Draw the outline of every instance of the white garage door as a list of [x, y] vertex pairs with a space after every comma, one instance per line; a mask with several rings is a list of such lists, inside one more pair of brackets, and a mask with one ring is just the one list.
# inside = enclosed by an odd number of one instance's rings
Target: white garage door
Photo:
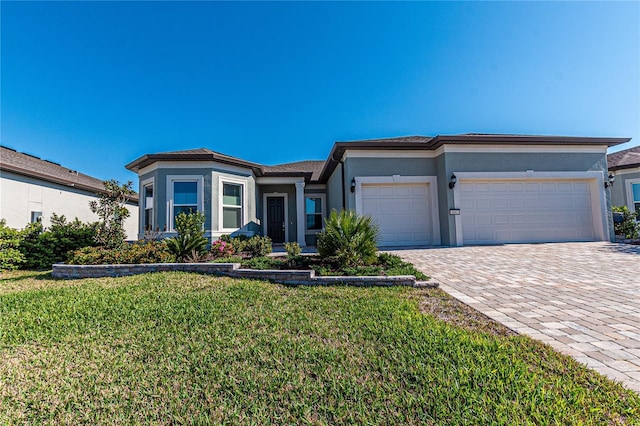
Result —
[[460, 202], [463, 240], [463, 244], [479, 244], [533, 242], [592, 241], [595, 237], [590, 188], [587, 180], [555, 181], [493, 180], [460, 182]]
[[432, 219], [430, 215], [430, 208], [428, 204], [431, 197], [429, 184], [362, 184], [362, 213], [373, 217], [374, 221], [379, 225], [381, 233], [379, 244], [385, 246], [428, 245], [433, 243]]

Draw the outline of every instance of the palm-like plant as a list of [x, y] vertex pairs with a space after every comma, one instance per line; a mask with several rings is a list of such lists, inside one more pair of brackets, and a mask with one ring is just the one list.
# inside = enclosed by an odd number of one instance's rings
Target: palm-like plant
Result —
[[191, 212], [188, 214], [182, 212], [175, 218], [176, 226], [177, 236], [166, 240], [167, 246], [172, 254], [174, 254], [177, 260], [181, 262], [185, 261], [187, 257], [201, 254], [206, 250], [207, 240], [204, 236], [203, 226], [205, 221], [205, 215], [201, 212]]
[[325, 229], [317, 235], [317, 249], [322, 258], [335, 258], [341, 267], [352, 267], [372, 264], [376, 259], [377, 247], [376, 243], [379, 233], [379, 228], [373, 221], [371, 217], [359, 215], [353, 211], [347, 211], [343, 210], [339, 212], [333, 210], [328, 219], [325, 219]]

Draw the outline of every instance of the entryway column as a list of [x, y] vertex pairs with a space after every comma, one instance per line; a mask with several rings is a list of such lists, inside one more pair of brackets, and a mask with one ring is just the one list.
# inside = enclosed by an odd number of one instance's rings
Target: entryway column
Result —
[[297, 240], [298, 244], [302, 247], [306, 246], [305, 231], [305, 209], [304, 190], [305, 182], [295, 182], [296, 189], [296, 193], [297, 231]]

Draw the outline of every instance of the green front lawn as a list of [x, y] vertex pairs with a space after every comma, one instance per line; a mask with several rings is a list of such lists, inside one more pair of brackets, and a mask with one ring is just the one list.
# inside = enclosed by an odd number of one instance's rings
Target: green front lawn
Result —
[[438, 304], [445, 297], [441, 291], [409, 288], [288, 287], [256, 281], [239, 280], [182, 273], [161, 273], [122, 278], [55, 281], [46, 274], [12, 273], [0, 280], [0, 424], [129, 424], [133, 423], [176, 424], [186, 423], [283, 424], [640, 424], [640, 397], [544, 345], [524, 337], [477, 331], [483, 327], [449, 324], [421, 312], [423, 304]]

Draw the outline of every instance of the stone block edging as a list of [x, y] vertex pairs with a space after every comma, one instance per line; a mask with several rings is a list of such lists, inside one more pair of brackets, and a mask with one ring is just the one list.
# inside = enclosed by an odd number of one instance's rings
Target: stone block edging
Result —
[[128, 276], [152, 272], [178, 271], [227, 276], [236, 278], [255, 279], [265, 280], [288, 285], [339, 285], [362, 286], [389, 286], [438, 287], [438, 284], [427, 281], [417, 281], [413, 275], [391, 276], [316, 276], [314, 270], [264, 270], [242, 269], [238, 263], [157, 263], [155, 264], [123, 264], [101, 265], [79, 265], [53, 264], [52, 278], [61, 279], [73, 279], [111, 277]]

